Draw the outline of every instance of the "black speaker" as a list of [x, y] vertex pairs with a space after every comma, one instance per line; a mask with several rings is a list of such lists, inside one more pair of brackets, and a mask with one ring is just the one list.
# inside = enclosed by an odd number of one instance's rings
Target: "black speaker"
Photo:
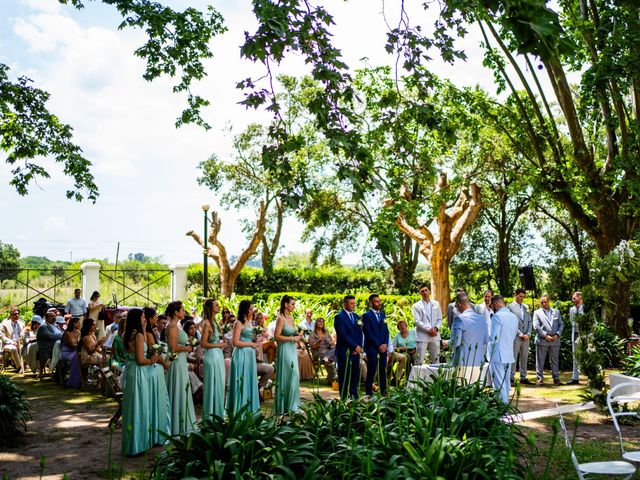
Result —
[[528, 291], [537, 291], [533, 267], [531, 266], [524, 266], [518, 268], [521, 286]]

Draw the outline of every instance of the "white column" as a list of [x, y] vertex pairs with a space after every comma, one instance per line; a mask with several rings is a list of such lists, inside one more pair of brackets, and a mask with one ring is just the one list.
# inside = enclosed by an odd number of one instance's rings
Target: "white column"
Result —
[[94, 291], [99, 291], [100, 282], [99, 278], [99, 274], [101, 266], [98, 262], [86, 262], [80, 265], [82, 273], [82, 293], [83, 297], [87, 302]]
[[184, 264], [175, 264], [170, 266], [171, 271], [172, 269], [171, 284], [171, 301], [181, 300], [185, 300], [187, 296], [187, 269], [188, 265]]

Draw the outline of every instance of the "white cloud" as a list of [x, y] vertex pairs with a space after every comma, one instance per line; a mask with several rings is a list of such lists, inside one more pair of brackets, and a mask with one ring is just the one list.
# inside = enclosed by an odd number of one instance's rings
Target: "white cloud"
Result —
[[60, 11], [62, 5], [58, 1], [44, 0], [20, 0], [19, 4], [20, 3], [35, 11], [41, 12], [52, 13]]
[[52, 215], [44, 220], [43, 225], [45, 232], [49, 234], [53, 234], [66, 231], [68, 229], [67, 224], [65, 218], [56, 215]]

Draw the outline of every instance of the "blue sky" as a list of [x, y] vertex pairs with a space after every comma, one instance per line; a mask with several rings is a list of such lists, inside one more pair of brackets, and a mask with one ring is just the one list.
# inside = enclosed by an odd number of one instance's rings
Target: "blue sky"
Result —
[[[187, 263], [201, 261], [201, 250], [184, 232], [202, 228], [202, 204], [211, 204], [215, 209], [218, 203], [213, 193], [196, 184], [198, 163], [214, 153], [222, 157], [230, 155], [230, 139], [224, 130], [231, 123], [237, 132], [250, 122], [269, 121], [265, 113], [246, 110], [238, 104], [243, 95], [235, 87], [237, 80], [262, 73], [260, 67], [239, 60], [239, 51], [244, 31], [255, 27], [248, 0], [212, 2], [225, 16], [229, 31], [213, 43], [214, 58], [207, 62], [209, 77], [194, 88], [213, 102], [204, 115], [213, 128], [208, 132], [192, 126], [175, 129], [174, 120], [185, 105], [184, 98], [171, 93], [172, 81], [166, 78], [149, 84], [142, 79], [143, 64], [132, 52], [145, 41], [141, 31], [116, 31], [121, 19], [112, 7], [87, 0], [85, 9], [79, 11], [52, 0], [0, 0], [0, 51], [13, 76], [26, 75], [51, 94], [49, 109], [75, 128], [75, 139], [91, 162], [101, 193], [96, 204], [68, 201], [63, 194], [68, 183], [57, 167], [51, 166], [52, 178], [33, 186], [27, 198], [18, 196], [9, 185], [9, 168], [0, 161], [0, 207], [3, 219], [0, 241], [13, 244], [25, 255], [40, 255], [63, 260], [94, 257], [115, 259], [117, 241], [121, 243], [121, 255], [136, 252], [162, 257], [167, 263]], [[353, 68], [360, 66], [360, 59], [367, 56], [370, 64], [394, 64], [395, 59], [384, 54], [385, 29], [381, 12], [382, 2], [371, 0], [338, 1], [324, 2], [336, 18], [335, 43], [342, 47], [347, 63]], [[433, 69], [460, 84], [491, 86], [491, 74], [482, 69], [477, 37], [464, 41], [471, 60], [454, 68], [434, 60]], [[254, 218], [251, 211], [223, 211], [222, 240], [235, 255], [245, 243], [239, 225], [240, 218]], [[282, 252], [310, 250], [300, 242], [301, 225], [291, 218], [286, 222]], [[301, 75], [307, 72], [299, 58], [291, 58], [277, 72]], [[164, 2], [179, 10], [189, 6], [203, 8], [210, 2], [177, 0]], [[354, 264], [360, 255], [355, 253], [344, 260]], [[389, 19], [397, 7], [387, 1]]]

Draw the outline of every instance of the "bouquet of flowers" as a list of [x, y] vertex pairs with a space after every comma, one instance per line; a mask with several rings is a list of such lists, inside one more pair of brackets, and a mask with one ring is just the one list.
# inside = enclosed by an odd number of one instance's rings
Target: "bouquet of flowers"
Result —
[[177, 359], [178, 357], [178, 352], [171, 352], [167, 357], [167, 358], [169, 361], [173, 361]]
[[254, 336], [256, 336], [260, 335], [265, 332], [265, 329], [263, 327], [259, 326], [255, 326], [254, 328], [253, 326], [253, 332]]
[[230, 323], [226, 323], [222, 325], [222, 333], [223, 335], [229, 333], [232, 329], [232, 324]]
[[200, 344], [200, 341], [195, 337], [193, 337], [188, 340], [188, 345], [190, 345], [195, 348], [196, 346]]
[[157, 343], [150, 346], [148, 354], [149, 354], [149, 358], [154, 355], [162, 355], [166, 353], [167, 352], [166, 347], [166, 345], [162, 343]]

